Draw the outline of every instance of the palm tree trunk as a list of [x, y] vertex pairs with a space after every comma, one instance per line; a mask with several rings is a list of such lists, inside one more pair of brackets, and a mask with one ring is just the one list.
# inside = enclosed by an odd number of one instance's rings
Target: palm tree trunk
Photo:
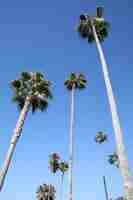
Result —
[[63, 200], [63, 189], [64, 177], [64, 173], [62, 173], [61, 176], [61, 182], [60, 187], [61, 185], [60, 190], [60, 200]]
[[18, 140], [21, 135], [22, 130], [26, 116], [30, 106], [30, 100], [28, 97], [25, 102], [24, 106], [20, 114], [19, 118], [17, 122], [16, 127], [14, 130], [13, 135], [10, 142], [9, 148], [7, 153], [6, 158], [4, 162], [3, 167], [0, 171], [0, 191], [1, 191], [4, 184], [5, 178], [9, 168], [13, 155], [16, 145]]
[[133, 185], [131, 175], [130, 173], [128, 161], [125, 149], [124, 143], [122, 130], [120, 124], [119, 116], [118, 115], [117, 108], [113, 92], [111, 82], [109, 76], [108, 68], [100, 42], [97, 35], [96, 30], [93, 24], [92, 23], [92, 27], [95, 40], [96, 44], [99, 54], [100, 59], [102, 66], [104, 78], [105, 83], [108, 97], [110, 107], [112, 118], [113, 126], [115, 135], [117, 150], [118, 155], [120, 164], [120, 168], [122, 177], [123, 177], [124, 189], [125, 196], [127, 200], [133, 200]]
[[75, 90], [75, 86], [73, 86], [71, 93], [71, 104], [70, 113], [71, 111], [70, 116], [70, 141], [69, 146], [70, 144], [69, 149], [70, 147], [69, 152], [69, 172], [68, 176], [69, 180], [68, 178], [69, 184], [69, 200], [72, 200], [73, 198], [73, 158], [74, 154], [73, 156], [74, 152], [74, 98]]
[[109, 197], [107, 187], [105, 176], [103, 176], [103, 181], [105, 193], [106, 200], [109, 200]]

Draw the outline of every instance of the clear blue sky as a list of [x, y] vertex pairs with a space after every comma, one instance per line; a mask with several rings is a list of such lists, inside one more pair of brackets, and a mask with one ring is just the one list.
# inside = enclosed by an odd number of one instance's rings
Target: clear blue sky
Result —
[[[104, 46], [105, 53], [110, 67], [110, 73], [117, 102], [122, 125], [131, 168], [133, 168], [132, 150], [133, 142], [132, 109], [133, 99], [132, 95], [133, 75], [133, 58], [132, 54], [133, 46], [132, 38], [133, 32], [132, 24], [133, 18], [132, 12], [133, 2], [128, 0], [127, 1], [83, 0], [64, 1], [62, 0], [55, 1], [33, 0], [24, 1], [13, 0], [11, 1], [0, 1], [0, 73], [1, 77], [0, 82], [0, 167], [5, 157], [12, 132], [15, 126], [19, 113], [15, 104], [11, 103], [12, 92], [9, 84], [10, 80], [18, 77], [20, 72], [25, 71], [41, 71], [46, 74], [46, 78], [52, 81], [53, 85], [52, 89], [54, 98], [50, 103], [47, 113], [38, 113], [34, 115], [29, 114], [24, 127], [22, 137], [18, 143], [3, 191], [0, 195], [2, 200], [12, 199], [13, 200], [35, 200], [37, 186], [42, 183], [51, 183], [58, 184], [60, 176], [54, 177], [49, 173], [48, 164], [48, 157], [51, 152], [55, 151], [60, 153], [64, 159], [68, 159], [69, 104], [70, 102], [69, 94], [64, 88], [63, 83], [69, 73], [74, 71], [86, 74], [88, 85], [86, 90], [76, 94], [76, 98], [75, 155], [75, 168], [74, 172], [75, 180], [75, 199], [80, 200], [84, 198], [93, 200], [104, 199], [104, 193], [102, 180], [102, 176], [106, 175], [110, 190], [114, 198], [122, 194], [122, 181], [118, 170], [108, 165], [105, 156], [115, 150], [114, 136], [107, 98], [101, 69], [95, 44], [89, 46], [85, 41], [81, 40], [75, 30], [78, 22], [78, 17], [82, 12], [94, 14], [96, 5], [104, 5], [106, 18], [112, 23], [112, 29], [109, 38], [105, 41]], [[110, 142], [102, 146], [95, 145], [93, 138], [98, 130], [102, 130], [109, 134]], [[67, 186], [67, 179], [64, 184]]]

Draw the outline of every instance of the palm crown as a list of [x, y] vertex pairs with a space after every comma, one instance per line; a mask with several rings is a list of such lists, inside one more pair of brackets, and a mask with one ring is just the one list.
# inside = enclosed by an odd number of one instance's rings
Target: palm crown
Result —
[[56, 193], [54, 186], [50, 184], [51, 185], [44, 184], [42, 185], [40, 185], [36, 193], [37, 193], [37, 199], [40, 200], [54, 200], [55, 198], [55, 191]]
[[55, 174], [59, 169], [63, 174], [68, 171], [68, 169], [69, 167], [67, 162], [65, 161], [60, 161], [60, 157], [58, 153], [52, 153], [50, 156], [49, 165], [50, 163], [50, 168], [51, 172]]
[[94, 37], [93, 33], [92, 24], [92, 22], [95, 27], [97, 35], [101, 43], [102, 42], [103, 42], [106, 37], [108, 37], [108, 33], [110, 28], [110, 23], [104, 20], [103, 16], [101, 15], [103, 15], [101, 9], [102, 11], [101, 7], [98, 7], [97, 9], [97, 13], [95, 17], [91, 17], [88, 15], [83, 15], [85, 14], [80, 15], [80, 20], [77, 30], [82, 38], [88, 39], [89, 44], [90, 43], [94, 41], [95, 40]]
[[101, 131], [100, 131], [96, 134], [95, 139], [95, 141], [100, 144], [106, 141], [107, 141], [107, 135]]
[[33, 72], [27, 73], [29, 72], [22, 72], [20, 78], [11, 82], [11, 84], [14, 90], [15, 96], [14, 94], [13, 101], [17, 103], [20, 109], [22, 109], [26, 100], [27, 97], [29, 97], [32, 108], [32, 110], [34, 113], [37, 109], [42, 111], [47, 108], [48, 104], [48, 98], [52, 97], [51, 93], [50, 88], [51, 83], [49, 81], [45, 80], [43, 74], [39, 72], [31, 73]]
[[65, 82], [64, 84], [67, 88], [68, 90], [72, 90], [74, 88], [80, 89], [84, 89], [86, 86], [87, 81], [86, 80], [84, 75], [82, 74], [76, 75], [78, 74], [72, 73], [71, 73], [69, 77]]
[[63, 174], [68, 171], [69, 167], [68, 163], [65, 161], [61, 161], [63, 162], [60, 162], [59, 168], [62, 173]]
[[59, 163], [60, 155], [59, 157], [58, 153], [52, 153], [50, 156], [49, 165], [50, 163], [50, 168], [51, 172], [55, 174], [59, 169]]
[[119, 160], [118, 156], [116, 152], [113, 153], [108, 156], [108, 162], [112, 165], [117, 166], [115, 167], [119, 168]]

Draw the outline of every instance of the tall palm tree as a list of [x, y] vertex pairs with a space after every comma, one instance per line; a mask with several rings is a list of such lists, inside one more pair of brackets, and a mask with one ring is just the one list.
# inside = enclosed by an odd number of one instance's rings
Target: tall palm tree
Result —
[[37, 200], [55, 200], [55, 192], [56, 194], [55, 187], [54, 186], [50, 184], [51, 185], [43, 184], [41, 185], [40, 185], [36, 193], [37, 193]]
[[121, 174], [123, 178], [125, 199], [129, 200], [133, 200], [133, 185], [129, 168], [128, 160], [125, 149], [122, 130], [120, 124], [119, 115], [118, 117], [117, 107], [115, 99], [113, 92], [111, 83], [109, 75], [108, 66], [106, 62], [103, 50], [101, 44], [105, 39], [108, 35], [110, 24], [104, 20], [103, 15], [103, 10], [100, 6], [100, 8], [97, 8], [97, 13], [95, 17], [92, 17], [88, 15], [80, 15], [80, 22], [78, 28], [78, 33], [79, 31], [81, 37], [87, 39], [89, 43], [94, 41], [96, 44], [98, 50], [99, 56], [102, 66], [103, 74], [107, 92], [110, 107], [112, 118], [113, 126], [115, 134], [116, 142], [118, 157], [119, 157]]
[[69, 149], [70, 147], [69, 152], [69, 200], [72, 200], [73, 198], [73, 167], [74, 151], [74, 107], [75, 91], [77, 89], [84, 89], [86, 86], [87, 81], [86, 80], [84, 75], [82, 74], [76, 75], [78, 74], [72, 73], [71, 73], [68, 79], [69, 80], [66, 80], [64, 84], [65, 84], [66, 88], [70, 91], [71, 91], [71, 98], [70, 115], [70, 136]]
[[38, 110], [43, 111], [48, 107], [48, 100], [51, 96], [50, 86], [51, 84], [49, 81], [45, 80], [43, 74], [38, 72], [34, 73], [22, 72], [20, 78], [11, 82], [11, 85], [14, 90], [14, 92], [13, 101], [17, 103], [20, 109], [20, 114], [15, 128], [13, 132], [6, 158], [4, 162], [3, 167], [0, 171], [0, 190], [1, 190], [4, 183], [5, 178], [11, 162], [16, 145], [21, 135], [23, 126], [28, 112], [31, 108], [33, 113]]

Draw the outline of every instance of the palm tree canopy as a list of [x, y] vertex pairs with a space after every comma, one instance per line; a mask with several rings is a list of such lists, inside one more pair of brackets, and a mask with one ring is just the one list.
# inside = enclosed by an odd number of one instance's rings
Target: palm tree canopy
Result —
[[119, 160], [118, 156], [116, 152], [113, 153], [108, 156], [108, 162], [112, 165], [117, 166], [115, 167], [119, 168]]
[[50, 184], [51, 185], [43, 184], [39, 186], [39, 189], [38, 187], [36, 194], [37, 192], [37, 199], [40, 200], [54, 200], [55, 199], [55, 195], [56, 191], [54, 186]]
[[37, 110], [45, 111], [43, 110], [46, 109], [48, 105], [48, 99], [52, 97], [52, 95], [50, 89], [51, 83], [47, 80], [44, 79], [44, 75], [42, 73], [38, 72], [33, 73], [31, 72], [22, 72], [20, 78], [15, 80], [11, 81], [11, 85], [14, 90], [14, 92], [13, 101], [17, 103], [20, 109], [22, 109], [24, 105], [26, 98], [29, 97], [31, 102], [32, 110], [32, 112], [35, 112]]
[[95, 139], [96, 143], [99, 143], [100, 144], [108, 140], [106, 139], [108, 138], [106, 134], [100, 131], [96, 134]]
[[87, 80], [86, 80], [84, 75], [82, 74], [76, 75], [78, 74], [72, 73], [71, 73], [69, 77], [65, 82], [64, 84], [68, 90], [72, 90], [74, 88], [72, 87], [79, 89], [84, 89], [86, 86]]
[[62, 161], [61, 163], [60, 161], [59, 168], [60, 170], [63, 174], [68, 171], [69, 167], [68, 163], [64, 161]]
[[89, 44], [90, 43], [95, 41], [92, 28], [92, 21], [97, 33], [98, 39], [99, 37], [100, 42], [103, 42], [108, 35], [110, 28], [110, 23], [104, 20], [103, 16], [103, 12], [100, 9], [102, 8], [98, 7], [100, 8], [97, 11], [96, 17], [91, 17], [87, 15], [82, 14], [81, 16], [80, 14], [80, 20], [77, 30], [82, 38], [88, 39]]
[[60, 158], [58, 154], [56, 153], [54, 153], [50, 155], [50, 161], [49, 159], [50, 168], [51, 172], [55, 174], [59, 169], [59, 160]]

